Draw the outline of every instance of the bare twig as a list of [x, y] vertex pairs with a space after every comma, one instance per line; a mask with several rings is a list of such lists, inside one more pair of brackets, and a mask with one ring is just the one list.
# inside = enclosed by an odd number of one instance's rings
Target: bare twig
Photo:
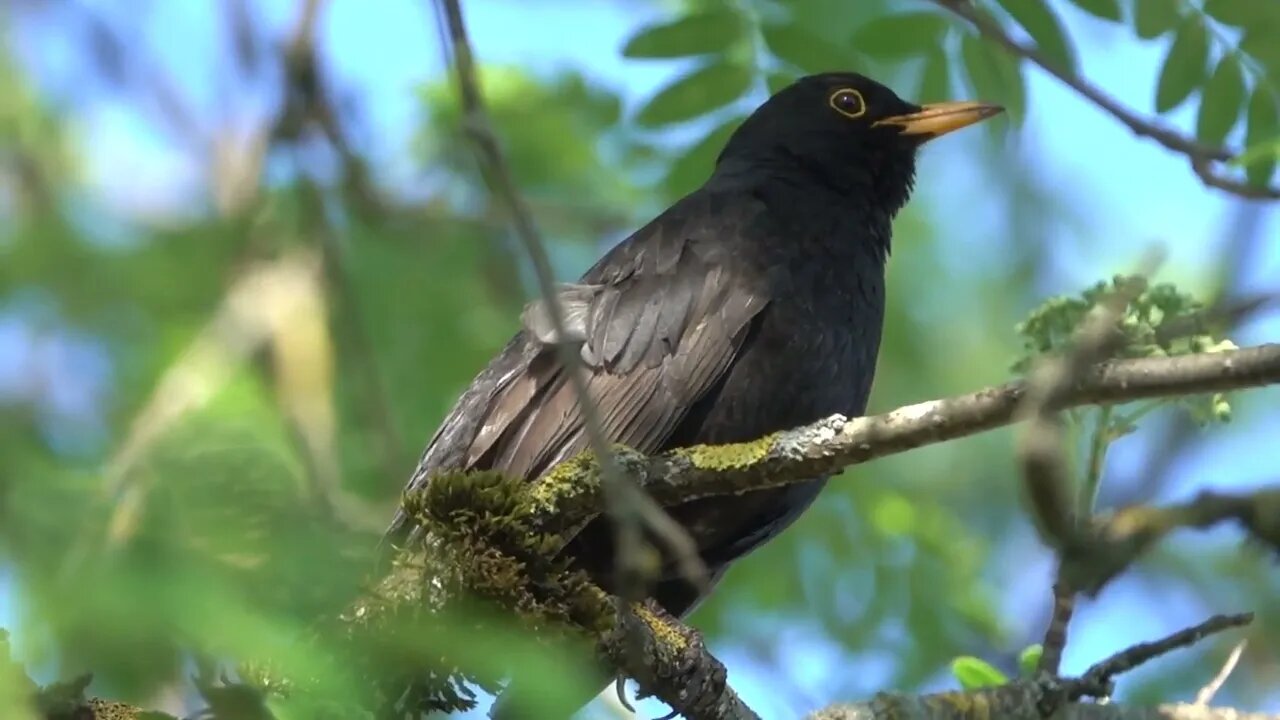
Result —
[[1174, 633], [1158, 641], [1136, 644], [1092, 666], [1077, 680], [1070, 684], [1069, 695], [1072, 700], [1087, 696], [1102, 698], [1109, 697], [1113, 689], [1114, 678], [1158, 657], [1177, 649], [1190, 646], [1210, 635], [1230, 629], [1247, 625], [1253, 621], [1253, 612], [1229, 615], [1216, 615], [1199, 624]]
[[1214, 678], [1197, 693], [1194, 704], [1200, 706], [1207, 706], [1224, 684], [1234, 670], [1247, 644], [1247, 639], [1236, 644], [1221, 668]]
[[1148, 137], [1167, 148], [1187, 156], [1194, 171], [1205, 184], [1249, 199], [1280, 199], [1280, 188], [1257, 187], [1221, 176], [1216, 170], [1214, 164], [1230, 160], [1236, 154], [1224, 148], [1206, 146], [1177, 132], [1161, 126], [1138, 115], [1087, 81], [1064, 68], [1059, 67], [1035, 47], [1014, 38], [996, 21], [975, 8], [969, 0], [932, 0], [935, 4], [968, 21], [983, 36], [1000, 45], [1013, 54], [1034, 63], [1120, 122], [1137, 135]]
[[1253, 540], [1280, 553], [1280, 487], [1271, 487], [1244, 494], [1227, 494], [1205, 491], [1189, 502], [1167, 506], [1138, 506], [1122, 509], [1108, 516], [1096, 518], [1089, 532], [1063, 554], [1060, 572], [1066, 583], [1078, 591], [1094, 595], [1113, 577], [1131, 564], [1149, 548], [1172, 531], [1183, 528], [1203, 528], [1229, 521], [1238, 522]]
[[1006, 720], [1042, 720], [1047, 717], [1065, 720], [1275, 720], [1272, 716], [1261, 714], [1250, 715], [1230, 708], [1210, 708], [1204, 705], [1173, 704], [1149, 707], [1077, 702], [1086, 697], [1105, 699], [1111, 695], [1116, 677], [1171, 651], [1194, 644], [1209, 635], [1248, 624], [1252, 619], [1252, 613], [1235, 615], [1220, 615], [1157, 641], [1131, 646], [1092, 666], [1080, 677], [1061, 680], [1043, 675], [1033, 680], [1022, 680], [974, 692], [947, 692], [924, 696], [878, 695], [873, 701], [832, 707], [810, 715], [808, 720], [889, 720], [893, 718], [916, 718], [920, 720], [973, 720], [996, 717]]
[[[620, 473], [609, 449], [609, 442], [602, 431], [597, 408], [591, 399], [576, 347], [568, 343], [558, 343], [557, 348], [576, 394], [589, 444], [601, 463], [606, 505], [617, 534], [616, 567], [624, 597], [634, 600], [642, 596], [639, 580], [644, 572], [642, 528], [648, 527], [673, 553], [691, 582], [704, 587], [707, 583], [707, 572], [692, 540], [687, 533]], [[463, 107], [465, 129], [474, 144], [487, 183], [506, 206], [518, 238], [533, 264], [542, 300], [546, 306], [556, 337], [566, 338], [564, 313], [558, 297], [553, 272], [531, 214], [516, 186], [497, 137], [491, 126], [479, 86], [472, 51], [459, 0], [440, 0], [453, 47], [453, 60]]]
[[1037, 668], [1038, 672], [1054, 676], [1059, 674], [1062, 657], [1066, 646], [1068, 632], [1075, 606], [1075, 593], [1063, 582], [1059, 573], [1058, 579], [1054, 582], [1052, 591], [1053, 603], [1050, 619], [1047, 624], [1042, 643], [1042, 653]]

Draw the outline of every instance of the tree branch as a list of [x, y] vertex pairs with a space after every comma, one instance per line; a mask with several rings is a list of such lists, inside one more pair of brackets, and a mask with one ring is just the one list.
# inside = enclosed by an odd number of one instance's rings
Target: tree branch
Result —
[[[622, 465], [659, 504], [672, 505], [707, 496], [733, 494], [789, 484], [930, 444], [960, 438], [1013, 423], [1028, 387], [1026, 381], [1017, 381], [968, 394], [906, 406], [884, 414], [850, 419], [839, 416], [749, 442], [714, 446], [694, 446], [650, 458], [624, 449], [617, 453]], [[1118, 403], [1149, 398], [1234, 390], [1280, 383], [1280, 343], [1212, 353], [1104, 361], [1087, 368], [1059, 400], [1061, 408]], [[536, 521], [545, 529], [559, 531], [592, 519], [600, 506], [598, 469], [590, 459], [582, 455], [561, 464], [531, 489]]]
[[1206, 185], [1249, 199], [1280, 199], [1280, 188], [1258, 187], [1222, 176], [1215, 171], [1215, 164], [1230, 160], [1236, 154], [1224, 148], [1206, 146], [1177, 132], [1161, 126], [1138, 115], [1084, 79], [1056, 65], [1035, 47], [1017, 40], [1010, 36], [999, 23], [975, 8], [969, 0], [932, 0], [935, 4], [969, 22], [981, 35], [1003, 47], [1014, 55], [1034, 63], [1120, 122], [1137, 135], [1147, 137], [1167, 148], [1184, 155], [1189, 159], [1194, 171]]
[[1189, 502], [1160, 507], [1136, 506], [1122, 509], [1108, 515], [1098, 517], [1076, 543], [1063, 549], [1061, 575], [1071, 588], [1094, 595], [1110, 580], [1171, 531], [1183, 528], [1204, 528], [1231, 520], [1242, 526], [1251, 538], [1280, 555], [1280, 487], [1271, 487], [1244, 494], [1227, 494], [1205, 491]]

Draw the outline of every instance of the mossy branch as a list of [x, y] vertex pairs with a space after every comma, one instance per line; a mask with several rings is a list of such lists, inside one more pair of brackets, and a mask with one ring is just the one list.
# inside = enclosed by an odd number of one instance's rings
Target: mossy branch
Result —
[[[394, 596], [397, 588], [413, 588], [411, 603], [435, 607], [451, 595], [444, 588], [482, 596], [514, 608], [524, 619], [553, 616], [587, 631], [603, 659], [639, 679], [643, 690], [682, 710], [689, 707], [688, 688], [662, 680], [686, 676], [689, 671], [662, 665], [661, 657], [683, 657], [679, 651], [645, 655], [660, 666], [637, 667], [607, 650], [618, 623], [598, 589], [581, 576], [565, 585], [525, 582], [534, 575], [545, 578], [568, 572], [566, 567], [547, 568], [549, 561], [603, 506], [600, 469], [589, 451], [566, 461], [532, 485], [494, 473], [445, 474], [405, 497], [404, 509], [428, 529], [429, 554], [411, 547], [404, 552], [414, 559], [384, 579], [380, 588]], [[850, 419], [838, 416], [745, 443], [690, 447], [650, 458], [621, 446], [615, 449], [618, 464], [663, 506], [709, 496], [733, 494], [797, 482], [891, 454], [973, 434], [1015, 422], [1028, 385], [1020, 381], [960, 396], [912, 405], [881, 415]], [[1177, 356], [1110, 360], [1087, 367], [1058, 398], [1060, 408], [1246, 388], [1280, 382], [1280, 344]], [[1119, 515], [1102, 525], [1085, 555], [1094, 560], [1105, 558], [1104, 580], [1173, 527], [1236, 518], [1265, 539], [1280, 523], [1263, 510], [1265, 494], [1256, 499], [1208, 499], [1209, 509], [1182, 507]], [[471, 568], [448, 549], [460, 541], [485, 562]], [[365, 623], [386, 601], [375, 596], [350, 615]], [[517, 563], [504, 569], [481, 551], [486, 547]], [[741, 717], [745, 715], [686, 712], [686, 717]], [[650, 647], [665, 647], [661, 635], [645, 635]], [[494, 584], [492, 577], [505, 577], [505, 584]], [[423, 562], [437, 566], [424, 573]]]
[[[668, 506], [707, 496], [734, 494], [795, 483], [809, 478], [836, 473], [851, 466], [928, 445], [969, 436], [1018, 421], [1017, 411], [1027, 391], [1026, 381], [1017, 381], [963, 395], [910, 405], [882, 414], [849, 419], [836, 415], [813, 424], [743, 443], [690, 447], [651, 457], [620, 447], [615, 450], [619, 463], [659, 503]], [[1229, 391], [1280, 383], [1280, 343], [1246, 348], [1175, 356], [1110, 360], [1091, 365], [1059, 399], [1061, 408], [1120, 403], [1151, 398]], [[590, 453], [583, 453], [554, 468], [531, 489], [532, 523], [542, 531], [572, 536], [574, 530], [599, 514], [601, 506], [599, 469]]]

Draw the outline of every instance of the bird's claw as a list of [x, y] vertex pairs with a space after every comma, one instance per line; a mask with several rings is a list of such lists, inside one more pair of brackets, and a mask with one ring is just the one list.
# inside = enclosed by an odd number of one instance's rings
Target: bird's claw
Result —
[[635, 714], [636, 710], [627, 697], [625, 685], [626, 681], [626, 677], [622, 675], [615, 676], [615, 690], [616, 696], [621, 705], [629, 712]]
[[[679, 635], [683, 642], [668, 649], [676, 652], [675, 658], [668, 656], [673, 665], [669, 687], [679, 688], [680, 707], [689, 712], [712, 707], [719, 701], [727, 686], [727, 674], [724, 665], [707, 652], [705, 642], [700, 631], [685, 625], [655, 605], [651, 603], [648, 608], [670, 630]], [[669, 720], [681, 714], [681, 710], [677, 709], [657, 720]], [[643, 690], [638, 697], [645, 696]]]

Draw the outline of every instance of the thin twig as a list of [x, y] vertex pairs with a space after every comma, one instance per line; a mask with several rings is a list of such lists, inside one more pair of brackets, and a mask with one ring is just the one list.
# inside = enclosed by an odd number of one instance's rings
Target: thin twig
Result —
[[1177, 132], [1161, 126], [1140, 116], [1084, 79], [1064, 68], [1060, 68], [1035, 47], [1014, 38], [995, 20], [976, 9], [969, 0], [932, 0], [935, 4], [968, 21], [980, 34], [1002, 46], [1011, 53], [1034, 63], [1123, 124], [1136, 134], [1150, 138], [1167, 148], [1187, 156], [1194, 171], [1205, 184], [1245, 198], [1256, 199], [1280, 199], [1280, 188], [1258, 187], [1220, 176], [1215, 170], [1214, 163], [1229, 161], [1236, 154], [1224, 148], [1206, 146]]
[[1067, 636], [1075, 605], [1075, 594], [1062, 582], [1060, 573], [1053, 586], [1053, 609], [1042, 640], [1042, 653], [1036, 671], [1053, 676], [1059, 676], [1061, 662], [1067, 641]]
[[1129, 706], [1106, 702], [1080, 702], [1087, 697], [1108, 700], [1117, 676], [1176, 649], [1189, 646], [1211, 634], [1247, 624], [1252, 620], [1252, 613], [1238, 615], [1216, 616], [1201, 624], [1175, 633], [1159, 641], [1134, 645], [1094, 665], [1082, 676], [1065, 679], [1043, 676], [970, 692], [955, 691], [915, 696], [880, 693], [870, 701], [832, 706], [807, 716], [807, 720], [893, 720], [899, 718], [913, 718], [919, 720], [955, 720], [963, 718], [1000, 718], [1004, 720], [1043, 720], [1050, 717], [1060, 720], [1276, 720], [1276, 716], [1259, 713], [1250, 714], [1231, 708], [1211, 708], [1204, 705], [1177, 704]]
[[1280, 487], [1264, 487], [1248, 493], [1232, 494], [1204, 491], [1188, 502], [1164, 506], [1133, 506], [1095, 519], [1087, 535], [1065, 553], [1060, 570], [1066, 582], [1080, 592], [1095, 594], [1113, 577], [1131, 564], [1150, 547], [1173, 531], [1184, 528], [1204, 528], [1235, 520], [1258, 544], [1280, 551], [1280, 491]]
[[[562, 342], [556, 345], [577, 399], [588, 443], [600, 463], [605, 506], [616, 530], [615, 567], [621, 597], [638, 601], [644, 594], [645, 559], [643, 529], [649, 528], [675, 557], [682, 572], [692, 584], [705, 591], [709, 583], [709, 574], [693, 540], [688, 533], [619, 470], [604, 433], [596, 405], [592, 400], [576, 345]], [[506, 207], [517, 235], [533, 265], [540, 293], [557, 338], [569, 337], [550, 262], [532, 217], [517, 187], [489, 118], [478, 82], [472, 50], [459, 0], [438, 0], [442, 5], [453, 49], [453, 61], [464, 113], [464, 126], [475, 148], [486, 182]]]
[[1254, 616], [1252, 612], [1228, 615], [1216, 615], [1199, 624], [1174, 633], [1158, 641], [1136, 644], [1090, 667], [1069, 689], [1069, 695], [1072, 700], [1087, 696], [1101, 698], [1110, 696], [1114, 678], [1156, 658], [1178, 649], [1192, 645], [1210, 635], [1234, 628], [1245, 626], [1252, 622]]
[[1208, 706], [1234, 670], [1247, 644], [1247, 638], [1236, 644], [1221, 668], [1214, 678], [1197, 693], [1194, 704], [1201, 706]]

